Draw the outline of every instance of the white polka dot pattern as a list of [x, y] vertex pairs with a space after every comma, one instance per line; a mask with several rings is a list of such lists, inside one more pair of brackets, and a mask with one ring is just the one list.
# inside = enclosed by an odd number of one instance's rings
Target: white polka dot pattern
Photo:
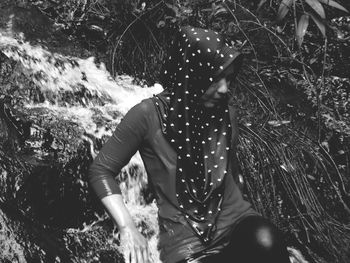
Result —
[[183, 213], [195, 232], [206, 242], [210, 239], [210, 233], [220, 209], [222, 200], [222, 193], [225, 185], [224, 180], [230, 163], [228, 159], [230, 153], [231, 133], [228, 106], [224, 101], [214, 109], [207, 109], [200, 103], [200, 99], [207, 89], [225, 69], [238, 56], [236, 51], [227, 47], [219, 34], [211, 30], [190, 27], [181, 27], [175, 39], [170, 55], [164, 64], [162, 85], [166, 88], [162, 94], [154, 97], [155, 104], [160, 114], [160, 118], [163, 124], [163, 133], [178, 154], [176, 178], [176, 196], [179, 204], [179, 208]]

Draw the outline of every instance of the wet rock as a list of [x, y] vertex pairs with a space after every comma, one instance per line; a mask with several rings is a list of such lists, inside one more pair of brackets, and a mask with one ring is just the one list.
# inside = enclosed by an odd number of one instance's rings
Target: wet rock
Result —
[[[85, 140], [86, 132], [70, 115], [59, 114], [55, 107], [38, 106], [29, 109], [26, 105], [42, 103], [47, 100], [47, 94], [43, 93], [42, 89], [34, 83], [21, 64], [8, 58], [0, 52], [1, 89], [0, 90], [0, 187], [1, 201], [0, 210], [1, 234], [0, 239], [7, 242], [1, 242], [2, 254], [1, 262], [117, 262], [121, 255], [115, 248], [116, 244], [106, 242], [108, 238], [112, 238], [113, 229], [110, 222], [106, 223], [112, 231], [107, 231], [103, 225], [96, 225], [93, 231], [78, 231], [83, 224], [90, 224], [96, 220], [95, 213], [104, 213], [100, 204], [89, 188], [87, 181], [87, 170], [92, 160], [91, 149], [91, 139]], [[66, 96], [59, 94], [55, 94], [63, 104], [71, 106], [75, 104], [85, 106], [84, 99], [91, 102], [93, 98], [89, 97], [87, 88], [81, 87], [76, 87], [77, 92], [66, 92]], [[94, 119], [99, 119], [102, 114], [98, 110]], [[100, 245], [105, 242], [105, 246]]]
[[72, 262], [65, 252], [66, 249], [59, 239], [39, 224], [34, 222], [29, 218], [13, 204], [8, 201], [0, 201], [0, 227], [2, 230], [0, 236], [2, 251], [0, 255], [1, 262], [16, 262], [20, 263], [33, 262]]

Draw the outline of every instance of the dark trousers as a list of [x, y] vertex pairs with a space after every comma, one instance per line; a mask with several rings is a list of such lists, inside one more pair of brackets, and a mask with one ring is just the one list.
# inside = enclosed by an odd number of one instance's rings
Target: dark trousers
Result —
[[282, 234], [277, 227], [268, 220], [259, 216], [248, 216], [238, 223], [232, 233], [229, 245], [224, 249], [222, 253], [216, 254], [206, 254], [205, 252], [199, 253], [188, 259], [181, 261], [181, 263], [290, 263], [289, 256]]

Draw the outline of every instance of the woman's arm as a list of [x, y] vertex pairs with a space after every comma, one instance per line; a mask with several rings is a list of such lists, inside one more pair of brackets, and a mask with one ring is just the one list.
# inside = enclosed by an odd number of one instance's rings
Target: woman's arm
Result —
[[143, 102], [133, 107], [124, 117], [117, 127], [113, 134], [103, 146], [91, 165], [89, 171], [89, 182], [94, 191], [100, 199], [106, 210], [117, 226], [120, 233], [120, 241], [125, 250], [129, 252], [125, 262], [139, 263], [148, 262], [148, 254], [147, 241], [137, 229], [124, 203], [119, 186], [114, 178], [129, 161], [139, 148], [144, 140], [148, 130], [148, 122], [147, 117], [149, 113], [148, 105]]
[[139, 232], [134, 223], [130, 214], [125, 205], [121, 194], [114, 194], [105, 197], [101, 200], [106, 209], [111, 217], [117, 225], [119, 231], [120, 237], [120, 242], [123, 248], [126, 258], [126, 262], [132, 262], [145, 263], [150, 261], [147, 241], [143, 235]]

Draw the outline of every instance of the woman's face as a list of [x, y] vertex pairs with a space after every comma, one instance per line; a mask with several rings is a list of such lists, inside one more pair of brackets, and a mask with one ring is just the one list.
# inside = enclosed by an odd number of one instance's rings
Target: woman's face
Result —
[[201, 101], [205, 108], [212, 108], [223, 102], [227, 101], [228, 96], [226, 95], [229, 91], [230, 84], [230, 77], [234, 70], [233, 67], [231, 67], [225, 71], [222, 77], [217, 80], [216, 82], [212, 83], [203, 95], [202, 94]]
[[227, 99], [227, 94], [229, 87], [230, 83], [231, 82], [227, 81], [226, 77], [223, 77], [211, 84], [204, 94], [202, 95], [201, 100], [202, 104], [207, 108], [213, 108]]

